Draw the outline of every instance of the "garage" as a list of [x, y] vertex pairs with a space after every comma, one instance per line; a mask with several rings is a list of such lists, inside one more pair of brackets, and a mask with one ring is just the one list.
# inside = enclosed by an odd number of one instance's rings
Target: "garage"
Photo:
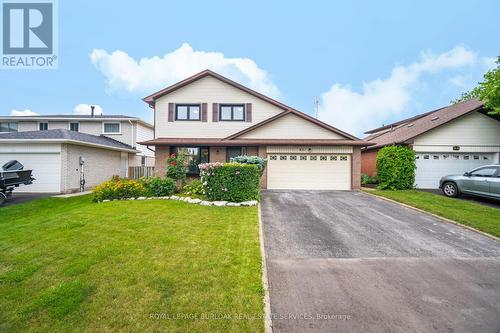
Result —
[[[61, 144], [30, 145], [15, 145], [4, 145], [0, 150], [0, 166], [11, 160], [17, 160], [23, 164], [25, 169], [29, 169], [33, 170], [32, 176], [36, 179], [30, 186], [21, 186], [15, 190], [18, 192], [56, 193], [61, 192]], [[8, 147], [9, 152], [6, 151]]]
[[419, 188], [438, 188], [440, 178], [447, 175], [456, 174], [462, 174], [465, 172], [484, 165], [491, 164], [495, 164], [498, 159], [496, 153], [439, 153], [435, 152], [425, 153], [425, 152], [416, 153], [416, 174], [415, 185]]
[[353, 187], [351, 186], [352, 154], [352, 147], [268, 147], [267, 184], [268, 189], [322, 190], [349, 190]]

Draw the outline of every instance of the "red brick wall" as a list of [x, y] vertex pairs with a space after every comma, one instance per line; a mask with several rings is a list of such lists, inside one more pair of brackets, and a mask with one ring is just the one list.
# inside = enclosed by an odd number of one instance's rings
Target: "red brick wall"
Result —
[[360, 147], [353, 147], [352, 160], [352, 165], [351, 184], [351, 188], [354, 189], [360, 189], [361, 187], [360, 181], [361, 169], [361, 152]]
[[170, 146], [156, 146], [155, 149], [155, 174], [158, 175], [165, 175], [166, 171], [166, 160], [168, 156], [170, 153]]
[[361, 173], [367, 174], [372, 177], [376, 175], [376, 160], [378, 152], [378, 150], [371, 150], [367, 151], [362, 151], [361, 156]]

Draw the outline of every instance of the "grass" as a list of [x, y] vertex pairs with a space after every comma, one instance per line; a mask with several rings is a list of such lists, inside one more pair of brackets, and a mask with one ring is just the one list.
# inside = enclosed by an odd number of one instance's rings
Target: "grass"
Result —
[[56, 198], [41, 199], [22, 204], [0, 208], [0, 332], [135, 331], [206, 332], [218, 331], [231, 332], [263, 332], [263, 293], [259, 244], [257, 207], [207, 207], [176, 201], [157, 200], [92, 203], [89, 196], [62, 199]]
[[399, 191], [379, 190], [367, 190], [366, 192], [391, 199], [426, 211], [452, 220], [462, 224], [479, 230], [500, 238], [500, 209], [489, 207], [475, 203], [459, 199], [449, 198], [439, 195], [431, 193], [414, 190]]

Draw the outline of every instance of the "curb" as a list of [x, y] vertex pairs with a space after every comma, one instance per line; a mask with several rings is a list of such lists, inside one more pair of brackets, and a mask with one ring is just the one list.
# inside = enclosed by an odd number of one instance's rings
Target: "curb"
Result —
[[272, 327], [271, 312], [269, 292], [269, 286], [267, 274], [266, 256], [265, 252], [263, 231], [263, 227], [261, 217], [261, 207], [259, 202], [258, 207], [259, 233], [260, 245], [260, 249], [262, 260], [262, 280], [264, 288], [264, 300], [263, 298], [264, 306], [264, 333], [272, 333], [273, 331]]
[[395, 203], [404, 207], [417, 211], [436, 218], [448, 223], [456, 225], [468, 230], [473, 231], [496, 241], [500, 243], [500, 238], [466, 225], [460, 223], [455, 221], [426, 211], [419, 208], [414, 207], [410, 205], [393, 200], [385, 197], [370, 193], [371, 192], [364, 190], [359, 191], [371, 196], [376, 197], [389, 202]]

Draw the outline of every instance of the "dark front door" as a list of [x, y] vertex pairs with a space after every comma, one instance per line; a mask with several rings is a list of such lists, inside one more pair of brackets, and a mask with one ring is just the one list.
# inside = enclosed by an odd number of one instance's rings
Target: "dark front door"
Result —
[[230, 158], [240, 156], [246, 155], [246, 147], [227, 147], [226, 156], [226, 161], [229, 162], [230, 162]]

